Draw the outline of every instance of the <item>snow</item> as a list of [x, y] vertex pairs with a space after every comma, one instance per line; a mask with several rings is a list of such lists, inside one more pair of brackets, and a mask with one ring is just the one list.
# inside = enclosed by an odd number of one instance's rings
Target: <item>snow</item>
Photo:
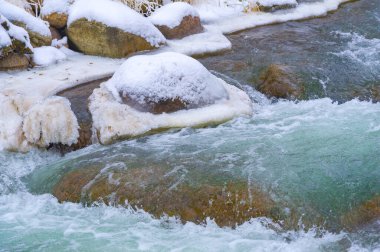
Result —
[[220, 32], [208, 32], [207, 30], [202, 33], [191, 35], [179, 40], [168, 40], [167, 42], [168, 48], [162, 48], [162, 50], [168, 51], [172, 51], [189, 55], [202, 55], [218, 53], [225, 51], [230, 50], [232, 46], [231, 42]]
[[41, 102], [34, 105], [26, 113], [23, 123], [23, 131], [26, 139], [29, 143], [34, 144], [40, 147], [46, 147], [53, 143], [60, 143], [70, 145], [76, 143], [79, 136], [79, 126], [75, 114], [72, 112], [70, 103], [66, 98], [53, 96], [48, 98]]
[[40, 19], [35, 17], [24, 10], [14, 5], [9, 3], [4, 0], [0, 0], [0, 14], [4, 15], [6, 18], [13, 22], [13, 21], [17, 21], [21, 22], [25, 24], [28, 30], [35, 32], [44, 36], [51, 36], [51, 33], [48, 26]]
[[[1, 26], [0, 27], [0, 49], [6, 47], [10, 46], [12, 44], [11, 39], [8, 34], [6, 30]], [[1, 19], [1, 15], [0, 17]]]
[[29, 11], [32, 11], [32, 9], [28, 2], [26, 1], [28, 0], [5, 0], [8, 2], [19, 7]]
[[295, 0], [257, 0], [257, 3], [263, 6], [270, 7], [278, 5], [296, 5], [299, 3]]
[[212, 104], [219, 100], [229, 98], [226, 91], [218, 78], [213, 75], [200, 63], [196, 60], [192, 58], [178, 53], [168, 52], [155, 55], [142, 55], [129, 58], [115, 73], [111, 79], [104, 85], [114, 96], [116, 100], [121, 101], [120, 93], [127, 94], [132, 97], [141, 104], [144, 104], [147, 99], [156, 103], [165, 100], [173, 100], [177, 98], [190, 105], [207, 104]]
[[42, 46], [44, 47], [34, 48], [33, 61], [36, 65], [41, 66], [46, 66], [58, 63], [60, 61], [66, 60], [67, 56], [63, 52], [56, 48], [51, 46]]
[[29, 36], [26, 30], [20, 27], [14, 25], [6, 18], [2, 15], [0, 13], [0, 22], [1, 24], [6, 23], [6, 24], [9, 28], [7, 32], [1, 25], [0, 28], [0, 47], [7, 46], [8, 46], [12, 43], [12, 39], [15, 39], [20, 41], [24, 43], [26, 47], [30, 49], [31, 50], [33, 50], [32, 46], [30, 42]]
[[172, 3], [165, 5], [159, 9], [154, 12], [149, 18], [152, 23], [157, 26], [166, 26], [170, 28], [173, 28], [179, 26], [184, 17], [189, 16], [195, 17], [199, 17], [198, 13], [194, 7], [187, 3], [181, 2], [174, 2], [176, 3]]
[[52, 40], [52, 44], [50, 44], [54, 47], [59, 48], [64, 47], [68, 45], [68, 40], [66, 36], [61, 39], [59, 41], [58, 39], [54, 39]]
[[317, 17], [325, 15], [330, 11], [336, 10], [340, 4], [350, 1], [348, 0], [324, 0], [322, 1], [298, 4], [296, 8], [276, 13], [267, 13], [257, 12], [242, 14], [240, 8], [229, 8], [223, 7], [213, 11], [211, 5], [200, 5], [200, 10], [199, 11], [202, 21], [206, 20], [208, 24], [203, 26], [211, 31], [218, 31], [222, 33], [227, 34], [255, 27], [265, 25], [285, 22], [290, 21], [300, 20], [313, 17]]
[[153, 130], [172, 128], [195, 127], [225, 122], [235, 117], [247, 115], [251, 115], [252, 111], [252, 104], [247, 94], [241, 90], [220, 80], [228, 94], [229, 99], [225, 99], [211, 105], [196, 109], [183, 110], [172, 113], [155, 114], [140, 112], [125, 104], [119, 103], [104, 85], [94, 91], [90, 98], [89, 108], [93, 119], [93, 128], [98, 132], [99, 141], [103, 144], [108, 144], [119, 138], [134, 137], [147, 133]]
[[70, 6], [73, 2], [73, 0], [44, 0], [43, 3], [43, 5], [41, 9], [41, 15], [44, 16], [51, 15], [49, 14], [55, 13], [59, 13], [66, 14], [69, 12], [69, 8]]
[[77, 0], [72, 6], [69, 11], [68, 26], [75, 21], [84, 18], [90, 21], [95, 21], [100, 22], [110, 27], [115, 27], [135, 35], [142, 37], [148, 41], [152, 46], [159, 47], [159, 45], [165, 43], [165, 38], [157, 28], [146, 18], [145, 18], [122, 3], [109, 0], [91, 0], [91, 4], [86, 0]]

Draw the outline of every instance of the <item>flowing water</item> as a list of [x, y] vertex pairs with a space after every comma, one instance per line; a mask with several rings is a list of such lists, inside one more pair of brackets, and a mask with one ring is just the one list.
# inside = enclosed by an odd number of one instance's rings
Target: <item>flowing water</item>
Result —
[[[362, 100], [372, 97], [371, 88], [380, 85], [380, 3], [376, 0], [363, 0], [345, 5], [339, 10], [323, 18], [257, 28], [229, 36], [234, 45], [233, 51], [224, 55], [201, 59], [204, 64], [231, 83], [240, 86], [248, 92], [254, 102], [254, 115], [250, 118], [240, 118], [216, 127], [177, 130], [105, 146], [95, 145], [63, 156], [47, 151], [36, 151], [26, 154], [0, 152], [0, 251], [134, 251], [138, 250], [163, 251], [380, 251], [380, 231], [379, 206], [368, 209], [377, 212], [377, 218], [364, 219], [349, 228], [341, 223], [345, 216], [356, 213], [365, 202], [376, 201], [380, 196], [380, 104]], [[212, 219], [203, 224], [185, 223], [172, 217], [155, 218], [141, 210], [99, 204], [95, 207], [86, 207], [81, 204], [69, 203], [60, 204], [50, 193], [52, 187], [68, 170], [93, 165], [101, 166], [107, 174], [112, 172], [110, 168], [129, 169], [137, 164], [141, 166], [152, 165], [164, 166], [169, 169], [167, 173], [175, 177], [175, 184], [188, 183], [195, 184], [199, 183], [222, 184], [232, 180], [245, 180], [250, 185], [268, 193], [277, 204], [284, 216], [294, 210], [299, 214], [296, 225], [289, 229], [267, 217], [254, 218], [235, 228], [218, 227]], [[298, 102], [282, 101], [272, 102], [246, 84], [254, 85], [261, 70], [271, 63], [287, 64], [298, 69], [306, 85], [309, 98], [319, 98]], [[351, 99], [357, 95], [361, 99]]]

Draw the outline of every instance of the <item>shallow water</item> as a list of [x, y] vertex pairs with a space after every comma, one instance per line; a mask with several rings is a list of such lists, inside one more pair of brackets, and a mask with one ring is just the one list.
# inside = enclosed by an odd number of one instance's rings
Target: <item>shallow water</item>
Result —
[[[340, 222], [340, 218], [380, 194], [380, 103], [352, 100], [359, 92], [361, 98], [371, 97], [368, 86], [379, 85], [380, 65], [379, 45], [380, 37], [380, 1], [363, 0], [345, 5], [338, 11], [325, 18], [263, 27], [229, 36], [234, 45], [233, 52], [201, 60], [220, 77], [248, 91], [254, 103], [255, 114], [250, 118], [240, 118], [216, 127], [177, 130], [107, 146], [96, 145], [63, 156], [45, 151], [36, 151], [26, 154], [0, 152], [0, 251], [139, 251], [143, 250], [158, 251], [380, 251], [380, 219], [375, 219], [347, 231]], [[218, 227], [211, 219], [204, 225], [184, 224], [174, 218], [164, 217], [157, 219], [142, 211], [102, 205], [91, 207], [70, 203], [59, 204], [49, 192], [59, 178], [69, 170], [92, 164], [121, 169], [152, 164], [166, 166], [179, 183], [199, 183], [221, 184], [238, 178], [269, 193], [284, 213], [293, 209], [302, 214], [297, 227], [289, 230], [265, 217], [253, 219], [234, 229]], [[243, 83], [255, 84], [261, 69], [271, 63], [287, 64], [298, 68], [308, 87], [309, 97], [332, 97], [300, 102], [281, 101], [273, 103]], [[305, 231], [302, 227], [306, 222], [317, 225]], [[348, 14], [356, 19], [347, 18]]]
[[[363, 0], [345, 4], [337, 11], [329, 14], [325, 17], [261, 27], [228, 36], [233, 45], [232, 51], [222, 55], [201, 59], [202, 63], [208, 68], [228, 75], [242, 83], [246, 83], [255, 86], [259, 83], [259, 78], [262, 71], [271, 64], [281, 64], [289, 66], [302, 81], [306, 88], [307, 98], [314, 98], [329, 97], [334, 100], [342, 102], [358, 97], [366, 100], [373, 99], [380, 100], [380, 20], [379, 16], [380, 10], [380, 1]], [[374, 95], [374, 89], [378, 94]]]

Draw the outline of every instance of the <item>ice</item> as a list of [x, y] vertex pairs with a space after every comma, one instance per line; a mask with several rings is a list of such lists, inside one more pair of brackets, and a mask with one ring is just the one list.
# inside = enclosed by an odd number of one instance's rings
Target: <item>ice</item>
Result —
[[35, 17], [24, 10], [14, 5], [9, 3], [4, 0], [0, 0], [0, 14], [4, 15], [5, 17], [11, 21], [18, 21], [24, 23], [28, 29], [32, 31], [40, 34], [44, 36], [51, 36], [51, 33], [47, 25], [40, 19]]
[[155, 25], [160, 26], [166, 26], [170, 28], [175, 28], [173, 27], [179, 26], [184, 17], [189, 16], [195, 17], [199, 17], [198, 13], [194, 7], [187, 3], [181, 2], [174, 2], [176, 3], [172, 3], [165, 5], [159, 9], [154, 12], [149, 18], [151, 22]]
[[76, 143], [79, 136], [79, 126], [75, 114], [72, 112], [70, 103], [66, 98], [53, 96], [48, 98], [41, 102], [31, 107], [26, 114], [23, 123], [23, 131], [28, 142], [36, 145], [40, 147], [46, 147], [52, 143], [60, 143], [70, 145]]
[[157, 28], [146, 18], [131, 9], [126, 5], [119, 2], [108, 0], [92, 0], [90, 5], [87, 0], [78, 0], [71, 6], [69, 13], [68, 26], [75, 21], [82, 18], [86, 18], [87, 20], [100, 22], [110, 27], [115, 27], [135, 35], [140, 36], [147, 40], [151, 45], [157, 47], [161, 44], [165, 43], [165, 38]]
[[43, 3], [43, 5], [41, 9], [41, 15], [44, 16], [54, 13], [60, 13], [67, 14], [69, 10], [70, 5], [75, 1], [72, 0], [44, 0]]
[[34, 48], [33, 61], [36, 65], [41, 66], [47, 66], [58, 63], [60, 61], [66, 60], [67, 57], [63, 52], [56, 48], [51, 46], [42, 46], [44, 47]]

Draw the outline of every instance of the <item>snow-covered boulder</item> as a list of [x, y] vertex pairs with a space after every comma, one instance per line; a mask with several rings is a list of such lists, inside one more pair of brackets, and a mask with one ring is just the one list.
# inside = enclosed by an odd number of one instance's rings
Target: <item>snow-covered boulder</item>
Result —
[[68, 14], [70, 5], [73, 3], [73, 0], [44, 0], [43, 5], [41, 9], [41, 17], [48, 22], [49, 22], [50, 26], [60, 29], [64, 28], [66, 26], [68, 18]]
[[45, 46], [43, 47], [35, 48], [34, 51], [33, 58], [33, 62], [35, 65], [42, 66], [47, 66], [58, 63], [60, 61], [66, 60], [67, 56], [63, 52], [56, 48], [51, 46]]
[[34, 14], [34, 13], [31, 6], [27, 0], [4, 0], [23, 9], [32, 14]]
[[241, 115], [248, 115], [252, 113], [251, 102], [247, 94], [237, 88], [226, 83], [209, 72], [204, 66], [194, 59], [178, 53], [163, 53], [155, 55], [136, 56], [127, 60], [114, 75], [110, 80], [102, 84], [100, 88], [96, 89], [90, 97], [89, 109], [92, 115], [94, 128], [101, 143], [106, 144], [120, 138], [126, 138], [141, 135], [155, 130], [171, 128], [192, 127], [221, 123]]
[[24, 54], [31, 54], [33, 49], [30, 43], [29, 36], [27, 32], [22, 28], [14, 25], [2, 15], [0, 13], [0, 71], [6, 70], [10, 70], [26, 68], [29, 66], [29, 58]]
[[9, 3], [4, 0], [0, 0], [0, 14], [4, 15], [6, 18], [14, 24], [23, 28], [28, 32], [30, 39], [31, 43], [33, 47], [37, 47], [46, 45], [50, 45], [52, 40], [50, 31], [48, 26], [44, 22], [44, 21], [40, 19], [35, 17], [29, 13], [22, 9], [14, 5]]
[[92, 0], [90, 5], [87, 0], [78, 0], [70, 7], [68, 22], [68, 35], [69, 39], [75, 46], [79, 50], [87, 54], [105, 56], [119, 58], [124, 57], [131, 53], [144, 50], [149, 50], [158, 47], [165, 42], [165, 38], [157, 28], [148, 20], [122, 3], [109, 0]]
[[159, 9], [156, 10], [149, 18], [154, 25], [160, 30], [167, 39], [178, 39], [194, 34], [199, 33], [203, 31], [203, 27], [202, 27], [199, 14], [195, 8], [189, 4], [184, 2], [176, 2], [165, 5]]
[[23, 132], [28, 143], [41, 147], [47, 147], [51, 144], [62, 144], [71, 145], [76, 143], [79, 136], [79, 127], [76, 116], [71, 109], [70, 103], [66, 98], [60, 97], [50, 97], [41, 102], [34, 105], [27, 112], [23, 121]]
[[267, 12], [272, 12], [278, 10], [286, 9], [295, 8], [298, 4], [297, 0], [257, 0], [257, 2], [256, 2], [258, 6], [260, 11]]

